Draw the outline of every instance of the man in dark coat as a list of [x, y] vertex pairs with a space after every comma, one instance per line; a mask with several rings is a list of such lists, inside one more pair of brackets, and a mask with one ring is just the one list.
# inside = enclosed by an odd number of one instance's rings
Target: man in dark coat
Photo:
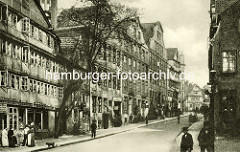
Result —
[[90, 128], [91, 126], [92, 138], [94, 138], [96, 137], [96, 128], [97, 130], [96, 120], [93, 120], [91, 125]]
[[181, 141], [181, 142], [180, 149], [181, 147], [181, 152], [191, 152], [193, 149], [193, 140], [192, 135], [188, 133], [188, 127], [183, 127], [182, 129], [184, 134], [183, 135]]
[[212, 148], [214, 146], [212, 146], [214, 143], [214, 137], [211, 133], [209, 126], [204, 126], [204, 127], [200, 132], [198, 137], [199, 145], [201, 149], [201, 152], [205, 152], [205, 149], [207, 152], [211, 152], [213, 151]]

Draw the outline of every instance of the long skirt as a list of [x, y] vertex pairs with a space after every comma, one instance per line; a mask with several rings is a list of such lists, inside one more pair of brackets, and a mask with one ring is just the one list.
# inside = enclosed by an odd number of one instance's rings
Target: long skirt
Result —
[[35, 146], [35, 140], [34, 133], [29, 133], [28, 136], [27, 141], [27, 145], [28, 147], [32, 147]]
[[2, 146], [4, 147], [8, 147], [9, 145], [8, 136], [2, 136]]

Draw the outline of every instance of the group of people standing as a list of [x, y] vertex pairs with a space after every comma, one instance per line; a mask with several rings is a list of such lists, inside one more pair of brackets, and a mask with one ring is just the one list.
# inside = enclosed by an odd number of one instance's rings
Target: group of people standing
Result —
[[2, 147], [15, 147], [20, 145], [25, 146], [25, 145], [31, 147], [35, 146], [35, 141], [34, 134], [35, 130], [34, 127], [33, 127], [26, 125], [26, 126], [23, 131], [23, 139], [22, 144], [17, 140], [17, 136], [14, 132], [14, 129], [7, 130], [9, 129], [7, 128], [6, 128], [2, 130], [1, 139], [1, 143]]
[[[214, 136], [211, 131], [209, 126], [208, 125], [204, 125], [204, 126], [201, 130], [198, 136], [198, 139], [201, 152], [205, 152], [205, 149], [208, 152], [213, 152], [214, 148]], [[193, 139], [191, 134], [189, 133], [188, 132], [188, 127], [183, 127], [183, 135], [181, 139], [181, 144], [180, 146], [181, 152], [191, 152], [193, 149]]]

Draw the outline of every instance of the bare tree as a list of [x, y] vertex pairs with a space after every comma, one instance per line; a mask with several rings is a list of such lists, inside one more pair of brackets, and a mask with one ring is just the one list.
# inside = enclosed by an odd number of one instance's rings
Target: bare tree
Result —
[[[123, 34], [124, 27], [131, 22], [135, 21], [138, 14], [136, 9], [130, 8], [123, 5], [114, 3], [110, 3], [109, 0], [88, 0], [83, 4], [88, 4], [88, 6], [80, 7], [75, 6], [67, 10], [63, 10], [60, 14], [58, 18], [58, 27], [73, 27], [80, 26], [85, 33], [83, 38], [88, 41], [83, 42], [79, 41], [79, 37], [73, 35], [74, 44], [69, 53], [68, 60], [70, 60], [70, 64], [68, 64], [68, 69], [75, 69], [84, 70], [86, 72], [93, 72], [95, 68], [93, 68], [99, 53], [108, 42], [109, 39], [118, 39], [127, 38], [126, 34]], [[63, 114], [66, 108], [66, 104], [69, 98], [72, 93], [78, 91], [84, 82], [81, 80], [76, 81], [72, 80], [64, 83], [64, 96], [60, 108], [57, 120], [56, 136], [60, 136], [61, 124]], [[83, 60], [87, 67], [83, 69], [81, 63], [78, 61]], [[90, 79], [89, 84], [90, 86]]]

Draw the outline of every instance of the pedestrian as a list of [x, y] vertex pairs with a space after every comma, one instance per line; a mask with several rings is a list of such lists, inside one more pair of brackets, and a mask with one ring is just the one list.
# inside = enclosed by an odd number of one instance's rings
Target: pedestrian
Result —
[[90, 137], [95, 138], [96, 136], [96, 128], [97, 130], [96, 120], [93, 120], [91, 126], [91, 130], [92, 136]]
[[180, 148], [181, 148], [181, 152], [191, 152], [193, 149], [193, 140], [192, 135], [188, 133], [188, 127], [184, 127], [182, 128], [183, 134], [183, 135], [181, 139], [181, 143]]
[[22, 146], [24, 146], [28, 143], [27, 142], [28, 133], [30, 129], [28, 125], [26, 125], [26, 127], [24, 129], [24, 137], [23, 141]]
[[201, 151], [201, 152], [205, 152], [206, 149], [207, 152], [211, 152], [213, 151], [212, 147], [214, 146], [212, 146], [214, 143], [214, 138], [212, 134], [211, 133], [210, 129], [208, 125], [205, 125], [200, 132], [198, 138], [199, 144]]
[[148, 116], [146, 116], [146, 125], [148, 125]]
[[2, 146], [4, 147], [8, 147], [9, 146], [8, 135], [8, 130], [6, 127], [4, 130], [3, 128], [2, 135]]
[[14, 136], [14, 129], [13, 128], [8, 131], [8, 135], [9, 147], [15, 147], [16, 142], [17, 144], [16, 136]]
[[177, 116], [178, 124], [180, 124], [180, 117], [181, 113], [180, 109], [178, 109]]
[[30, 147], [34, 147], [35, 145], [35, 131], [34, 126], [31, 126], [29, 131], [28, 134], [27, 138], [28, 136], [27, 141], [27, 146]]

